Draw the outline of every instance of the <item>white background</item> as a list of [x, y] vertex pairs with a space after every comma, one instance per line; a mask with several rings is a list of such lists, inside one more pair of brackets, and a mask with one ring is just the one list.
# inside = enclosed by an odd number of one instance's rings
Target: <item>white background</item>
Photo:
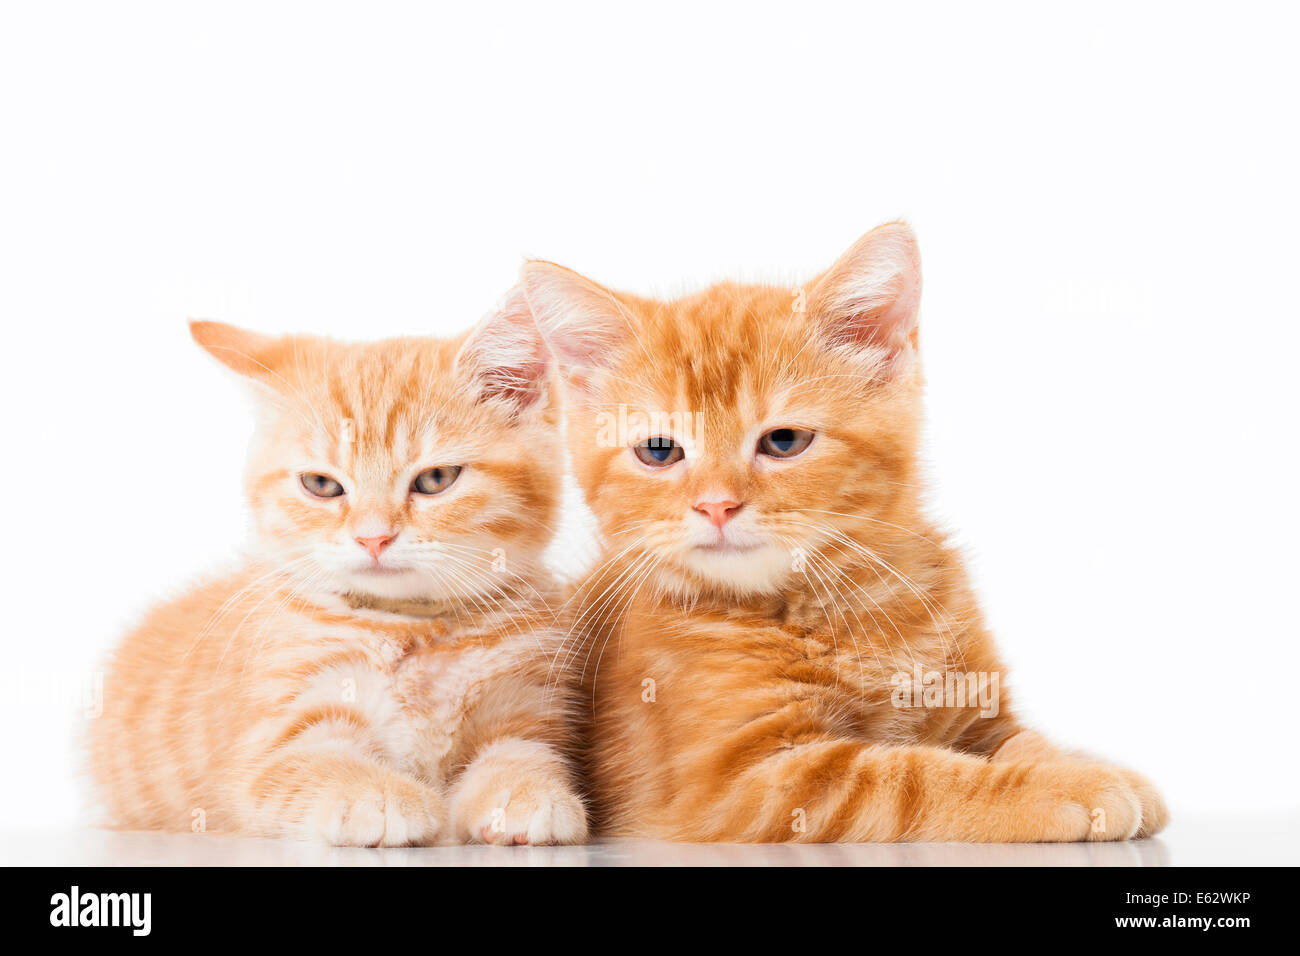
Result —
[[788, 4], [250, 5], [6, 4], [0, 22], [0, 310], [4, 333], [3, 543], [2, 826], [56, 825], [82, 819], [72, 743], [82, 727], [71, 693], [142, 608], [234, 554], [244, 533], [239, 472], [250, 423], [238, 386], [187, 339], [186, 316], [212, 317], [269, 331], [307, 330], [347, 337], [453, 332], [472, 322], [508, 287], [525, 256], [554, 258], [617, 288], [668, 295], [723, 276], [789, 281], [812, 276], [875, 223], [902, 215], [919, 233], [927, 272], [923, 316], [935, 509], [967, 548], [1022, 705], [1042, 728], [1145, 769], [1179, 809], [1244, 811], [1297, 804], [1293, 703], [1300, 674], [1295, 613], [1298, 222], [1295, 21], [1282, 4]]

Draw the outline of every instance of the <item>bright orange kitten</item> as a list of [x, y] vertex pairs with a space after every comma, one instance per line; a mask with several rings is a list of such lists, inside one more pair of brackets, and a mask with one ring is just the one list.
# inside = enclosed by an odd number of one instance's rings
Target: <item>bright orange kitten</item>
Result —
[[581, 669], [590, 727], [588, 765], [593, 811], [605, 833], [704, 841], [1045, 841], [1114, 840], [1152, 834], [1165, 825], [1166, 809], [1155, 789], [1135, 773], [1056, 748], [1018, 722], [1001, 691], [1001, 664], [957, 555], [922, 511], [917, 446], [922, 416], [916, 328], [921, 278], [915, 238], [906, 226], [892, 223], [867, 234], [824, 274], [799, 289], [724, 283], [670, 303], [615, 293], [548, 262], [529, 263], [522, 282], [530, 307], [568, 377], [567, 437], [576, 473], [603, 531], [604, 559], [577, 593], [573, 641], [564, 657]]
[[585, 839], [585, 814], [564, 755], [570, 695], [552, 664], [559, 641], [544, 599], [550, 585], [540, 562], [560, 493], [556, 455], [535, 453], [558, 444], [556, 402], [549, 400], [545, 350], [517, 291], [473, 332], [454, 341], [407, 339], [348, 345], [306, 336], [272, 338], [207, 321], [191, 325], [196, 342], [255, 385], [260, 415], [245, 481], [256, 529], [255, 556], [241, 569], [155, 609], [116, 651], [92, 739], [92, 771], [116, 826], [299, 837], [350, 845], [403, 845], [435, 842], [566, 843]]

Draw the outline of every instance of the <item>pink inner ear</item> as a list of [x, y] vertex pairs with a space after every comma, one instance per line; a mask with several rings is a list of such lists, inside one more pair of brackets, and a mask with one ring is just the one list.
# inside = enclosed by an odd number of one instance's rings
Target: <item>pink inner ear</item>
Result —
[[900, 275], [890, 285], [892, 291], [883, 291], [880, 295], [844, 303], [835, 321], [837, 336], [843, 344], [866, 345], [885, 348], [894, 354], [914, 342], [919, 305], [919, 287], [909, 286]]
[[526, 264], [522, 274], [522, 285], [532, 312], [549, 348], [572, 385], [581, 388], [594, 371], [610, 364], [628, 333], [631, 320], [625, 309], [611, 293], [576, 273], [552, 263], [534, 261]]
[[818, 282], [814, 291], [815, 311], [833, 345], [846, 347], [884, 349], [892, 358], [915, 346], [921, 287], [919, 252], [911, 229], [899, 223], [892, 223], [872, 231], [850, 248]]
[[516, 286], [502, 301], [495, 312], [482, 321], [463, 346], [456, 360], [458, 366], [466, 367], [480, 383], [484, 397], [509, 399], [521, 408], [531, 406], [540, 397], [549, 364], [549, 354], [525, 301], [521, 289]]
[[515, 368], [498, 367], [486, 370], [481, 377], [483, 385], [482, 393], [485, 397], [504, 398], [523, 408], [531, 407], [541, 395], [541, 384], [545, 374], [546, 362], [535, 363], [521, 364]]

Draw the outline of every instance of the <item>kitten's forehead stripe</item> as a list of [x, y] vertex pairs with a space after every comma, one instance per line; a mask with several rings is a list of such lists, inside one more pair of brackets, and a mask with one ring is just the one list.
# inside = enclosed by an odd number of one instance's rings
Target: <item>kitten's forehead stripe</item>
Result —
[[417, 355], [384, 354], [371, 349], [331, 368], [317, 393], [325, 407], [316, 411], [327, 416], [327, 434], [317, 445], [323, 444], [331, 450], [330, 460], [346, 469], [359, 468], [373, 478], [383, 471], [399, 470], [407, 465], [413, 452], [425, 446], [435, 427], [434, 407], [419, 384], [422, 378], [437, 373]]
[[[673, 303], [658, 304], [649, 312], [617, 377], [643, 382], [657, 394], [652, 404], [669, 410], [700, 415], [703, 429], [716, 439], [737, 426], [765, 415], [775, 382], [798, 383], [800, 348], [807, 340], [803, 324], [792, 315], [786, 290], [725, 284]], [[645, 355], [657, 356], [652, 379], [646, 376]]]

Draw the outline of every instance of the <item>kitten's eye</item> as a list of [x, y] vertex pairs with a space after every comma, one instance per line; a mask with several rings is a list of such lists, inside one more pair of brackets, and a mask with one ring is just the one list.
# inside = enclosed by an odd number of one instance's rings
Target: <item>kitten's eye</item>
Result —
[[777, 428], [763, 435], [758, 442], [758, 451], [762, 454], [776, 458], [791, 458], [800, 454], [808, 448], [816, 434], [810, 430], [790, 428]]
[[684, 449], [670, 438], [658, 436], [643, 441], [633, 446], [634, 453], [639, 460], [649, 466], [657, 468], [666, 467], [684, 458]]
[[320, 498], [335, 498], [344, 494], [344, 488], [340, 483], [326, 475], [313, 473], [305, 473], [300, 476], [300, 481], [304, 489], [313, 496]]
[[441, 466], [427, 469], [416, 476], [411, 487], [412, 492], [425, 495], [435, 495], [444, 491], [452, 485], [457, 479], [462, 470], [462, 466]]

